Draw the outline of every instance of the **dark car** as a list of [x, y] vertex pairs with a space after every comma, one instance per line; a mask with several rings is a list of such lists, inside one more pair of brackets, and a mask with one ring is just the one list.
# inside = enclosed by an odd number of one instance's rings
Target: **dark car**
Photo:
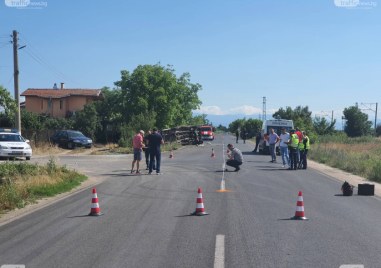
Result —
[[92, 139], [89, 138], [83, 135], [80, 131], [68, 130], [60, 130], [62, 131], [57, 131], [51, 138], [52, 143], [56, 144], [60, 147], [68, 148], [69, 149], [73, 149], [77, 147], [81, 147], [90, 148], [92, 147]]

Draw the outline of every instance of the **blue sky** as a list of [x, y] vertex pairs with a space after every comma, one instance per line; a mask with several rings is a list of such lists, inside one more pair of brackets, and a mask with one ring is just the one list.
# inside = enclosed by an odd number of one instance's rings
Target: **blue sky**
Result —
[[[343, 109], [358, 102], [361, 108], [375, 109], [375, 105], [360, 105], [381, 102], [381, 2], [360, 0], [278, 1], [266, 0], [196, 0], [190, 1], [168, 0], [126, 0], [122, 1], [48, 0], [44, 1], [14, 0], [15, 2], [30, 1], [30, 5], [23, 9], [8, 6], [11, 0], [0, 0], [0, 83], [13, 93], [13, 73], [12, 46], [9, 42], [12, 30], [18, 30], [20, 37], [19, 44], [28, 46], [19, 51], [20, 77], [20, 92], [30, 87], [37, 88], [52, 87], [54, 83], [64, 82], [67, 88], [100, 88], [104, 86], [113, 87], [113, 83], [119, 79], [121, 70], [126, 69], [131, 71], [139, 64], [171, 64], [178, 74], [189, 71], [192, 81], [204, 86], [199, 96], [203, 103], [200, 111], [208, 114], [233, 115], [258, 118], [258, 113], [262, 113], [262, 97], [267, 96], [267, 116], [282, 107], [308, 106], [315, 115], [330, 117], [333, 110], [335, 118], [341, 118]], [[369, 113], [369, 119], [374, 120], [374, 111], [363, 111]], [[349, 8], [344, 6], [350, 3], [357, 3], [357, 7]]]

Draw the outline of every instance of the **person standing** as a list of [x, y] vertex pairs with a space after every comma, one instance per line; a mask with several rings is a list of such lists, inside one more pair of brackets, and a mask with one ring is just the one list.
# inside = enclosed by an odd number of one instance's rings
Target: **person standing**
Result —
[[238, 143], [239, 137], [240, 134], [239, 129], [237, 129], [235, 135], [236, 133], [236, 143]]
[[[144, 136], [143, 141], [144, 145], [143, 150], [145, 153], [146, 169], [147, 170], [149, 170], [150, 157], [150, 153], [148, 143], [148, 138], [152, 133], [151, 129], [150, 131], [149, 129], [147, 132], [147, 135]], [[155, 164], [156, 163], [153, 163], [153, 167], [154, 171], [156, 169]]]
[[302, 131], [303, 137], [303, 142], [300, 144], [303, 144], [301, 152], [301, 160], [300, 167], [303, 169], [307, 169], [307, 155], [310, 148], [310, 140], [308, 136], [306, 131]]
[[255, 153], [257, 153], [258, 148], [261, 138], [261, 134], [260, 130], [258, 130], [256, 136], [256, 142], [255, 149], [252, 151]]
[[297, 158], [297, 150], [299, 142], [299, 138], [298, 137], [296, 133], [295, 135], [295, 130], [291, 129], [293, 130], [290, 130], [289, 151], [290, 149], [290, 167], [287, 169], [292, 170], [297, 170], [298, 161]]
[[290, 140], [290, 135], [286, 130], [284, 127], [281, 129], [280, 142], [280, 153], [282, 157], [282, 161], [283, 163], [282, 167], [285, 167], [286, 165], [290, 166], [290, 161], [289, 157], [288, 144]]
[[276, 144], [279, 140], [279, 136], [276, 134], [274, 129], [272, 128], [270, 129], [269, 142], [269, 148], [271, 156], [271, 161], [269, 162], [275, 163], [276, 161]]
[[[228, 144], [228, 149], [231, 153], [230, 154], [230, 159], [227, 160], [226, 165], [233, 167], [234, 167], [236, 172], [240, 170], [240, 165], [242, 165], [243, 160], [243, 156], [241, 151], [237, 148], [233, 148], [235, 147], [231, 144]], [[227, 169], [226, 170], [227, 172]]]
[[[299, 143], [302, 143], [303, 141], [303, 135], [299, 128], [298, 127], [294, 128], [296, 129], [295, 133], [298, 137], [299, 139]], [[301, 154], [299, 148], [299, 147], [298, 145], [297, 152], [297, 159], [299, 163], [301, 160]]]
[[141, 130], [133, 137], [133, 159], [132, 164], [131, 173], [134, 173], [134, 167], [136, 162], [136, 174], [140, 174], [139, 164], [142, 159], [142, 149], [144, 146], [143, 140], [144, 132], [145, 131]]
[[244, 128], [241, 132], [241, 136], [244, 144], [245, 144], [247, 137], [247, 133], [245, 129]]
[[152, 134], [148, 136], [148, 144], [150, 153], [149, 174], [152, 174], [153, 167], [156, 159], [156, 174], [158, 175], [162, 174], [160, 173], [161, 163], [161, 145], [165, 143], [160, 133], [158, 133], [157, 129], [153, 127], [153, 132]]

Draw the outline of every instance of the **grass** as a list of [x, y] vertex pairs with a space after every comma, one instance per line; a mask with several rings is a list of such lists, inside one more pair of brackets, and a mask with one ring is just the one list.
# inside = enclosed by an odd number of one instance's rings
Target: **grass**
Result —
[[60, 193], [66, 192], [81, 184], [87, 177], [74, 171], [70, 171], [65, 167], [57, 166], [55, 161], [52, 157], [45, 166], [40, 166], [36, 164], [30, 164], [26, 162], [6, 162], [0, 165], [0, 213], [18, 208], [22, 208], [28, 204], [33, 203], [42, 198], [56, 195]]
[[317, 142], [311, 146], [311, 150], [309, 152], [309, 158], [316, 161], [363, 177], [372, 181], [381, 182], [381, 139], [372, 137], [349, 138], [344, 136], [322, 136]]

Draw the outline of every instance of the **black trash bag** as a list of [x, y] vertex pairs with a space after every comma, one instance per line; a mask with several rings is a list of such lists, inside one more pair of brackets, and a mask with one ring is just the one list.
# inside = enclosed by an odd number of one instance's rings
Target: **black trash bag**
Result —
[[345, 181], [342, 186], [341, 189], [344, 196], [352, 196], [353, 194], [353, 190], [354, 186], [349, 184], [347, 181]]

